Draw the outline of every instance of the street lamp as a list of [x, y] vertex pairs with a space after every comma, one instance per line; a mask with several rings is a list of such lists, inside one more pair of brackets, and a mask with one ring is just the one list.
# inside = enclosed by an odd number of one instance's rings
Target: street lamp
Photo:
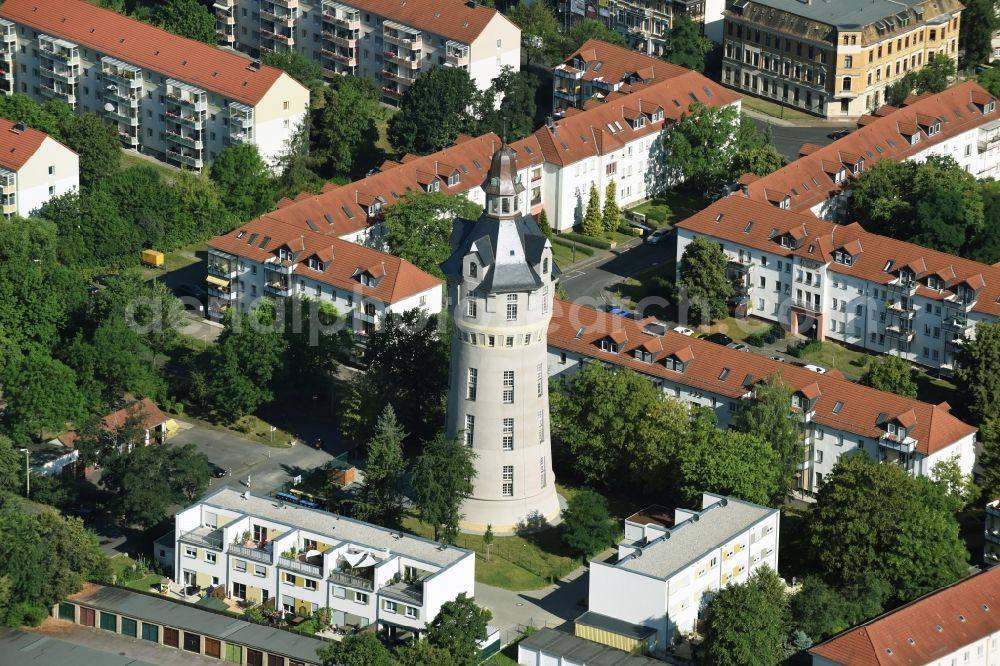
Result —
[[21, 452], [25, 453], [26, 465], [26, 498], [30, 497], [30, 456], [28, 448], [20, 448]]

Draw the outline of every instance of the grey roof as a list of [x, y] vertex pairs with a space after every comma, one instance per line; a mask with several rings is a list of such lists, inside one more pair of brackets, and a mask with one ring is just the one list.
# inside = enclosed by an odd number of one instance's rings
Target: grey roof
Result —
[[[799, 0], [751, 0], [754, 4], [773, 8], [823, 23], [848, 29], [857, 29], [888, 17], [893, 17], [914, 8], [924, 5], [925, 0], [812, 0], [808, 4]], [[929, 13], [923, 18], [932, 19], [933, 15]]]
[[149, 662], [138, 660], [115, 653], [101, 651], [44, 635], [0, 628], [0, 663], [6, 666], [155, 666]]
[[618, 562], [615, 566], [662, 579], [668, 578], [690, 564], [733, 538], [779, 510], [728, 497], [719, 497], [720, 501], [704, 509], [694, 516], [669, 529], [666, 535], [653, 541], [641, 548], [641, 556], [631, 555]]
[[470, 551], [408, 534], [323, 511], [303, 507], [249, 494], [244, 499], [241, 493], [231, 488], [223, 488], [202, 500], [202, 504], [258, 517], [294, 528], [303, 529], [344, 541], [379, 549], [385, 549], [428, 563], [444, 567], [471, 555]]
[[640, 655], [636, 655], [552, 629], [544, 628], [522, 640], [519, 645], [525, 648], [542, 652], [547, 655], [561, 657], [581, 666], [663, 666], [664, 662]]
[[[472, 251], [478, 252], [482, 262], [487, 268], [479, 287], [481, 291], [509, 291], [538, 288], [543, 284], [534, 267], [540, 264], [543, 250], [548, 242], [531, 214], [509, 219], [495, 219], [484, 212], [478, 220], [473, 221], [457, 218], [453, 224], [451, 243], [454, 250], [451, 256], [440, 265], [446, 277], [462, 275], [463, 258]], [[553, 277], [557, 277], [559, 272], [553, 261]]]
[[277, 654], [314, 664], [320, 663], [316, 651], [328, 643], [322, 640], [247, 622], [228, 615], [204, 610], [183, 602], [168, 600], [119, 588], [97, 586], [92, 592], [86, 592], [71, 598], [73, 602], [133, 618], [192, 632], [263, 651]]
[[591, 611], [587, 611], [576, 619], [574, 623], [609, 631], [615, 634], [641, 640], [657, 632], [655, 628], [637, 625], [615, 618]]

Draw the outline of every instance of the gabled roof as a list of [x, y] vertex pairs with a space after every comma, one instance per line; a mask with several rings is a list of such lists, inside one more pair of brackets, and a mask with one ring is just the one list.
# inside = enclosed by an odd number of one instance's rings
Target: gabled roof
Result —
[[[597, 39], [589, 39], [567, 58], [562, 65], [556, 66], [556, 70], [564, 69], [571, 72], [582, 72], [582, 80], [600, 80], [612, 84], [621, 83], [628, 75], [634, 75], [646, 82], [658, 81], [685, 74], [690, 70], [644, 54]], [[573, 64], [578, 61], [582, 61], [582, 67], [577, 67]]]
[[[858, 224], [840, 225], [814, 217], [811, 213], [777, 209], [767, 203], [737, 195], [720, 200], [677, 224], [677, 228], [767, 252], [777, 256], [798, 256], [829, 264], [827, 270], [881, 284], [888, 284], [896, 279], [900, 268], [911, 268], [922, 282], [918, 289], [918, 295], [942, 301], [954, 297], [954, 286], [966, 284], [980, 292], [972, 311], [1000, 318], [1000, 267], [984, 264], [888, 237], [867, 232]], [[795, 249], [782, 247], [778, 241], [782, 235], [805, 224], [810, 235]], [[851, 265], [833, 262], [833, 249], [854, 247], [856, 243], [864, 249], [854, 256]], [[953, 276], [941, 291], [928, 288], [923, 283], [929, 275], [949, 274]], [[760, 223], [748, 225], [751, 220]]]
[[[593, 105], [582, 111], [577, 111], [540, 128], [532, 135], [541, 146], [546, 161], [563, 166], [574, 163], [582, 159], [620, 149], [625, 143], [645, 136], [658, 134], [667, 122], [676, 122], [696, 101], [712, 107], [728, 105], [740, 99], [738, 95], [697, 72], [685, 71], [684, 73], [643, 87], [638, 91], [608, 99], [605, 103]], [[647, 118], [642, 127], [632, 128], [625, 114], [625, 109], [639, 109]], [[652, 121], [651, 117], [657, 108], [663, 108], [664, 122]]]
[[471, 3], [464, 0], [436, 0], [432, 3], [410, 2], [403, 0], [347, 0], [343, 4], [365, 11], [369, 11], [408, 26], [467, 44], [474, 42], [494, 19], [510, 23], [506, 16], [494, 9], [478, 3]]
[[[800, 211], [806, 211], [841, 191], [850, 182], [834, 183], [830, 176], [843, 168], [842, 154], [864, 157], [866, 170], [881, 159], [903, 160], [968, 130], [1000, 119], [998, 111], [984, 115], [980, 108], [992, 98], [976, 81], [965, 81], [937, 94], [925, 96], [902, 108], [884, 107], [879, 110], [880, 117], [866, 117], [857, 130], [840, 139], [820, 148], [809, 147], [798, 159], [748, 185], [747, 192], [751, 198], [767, 200], [767, 192], [773, 190], [789, 192], [794, 188], [797, 193], [791, 196], [790, 209]], [[925, 119], [942, 119], [940, 131], [930, 136], [917, 123], [918, 116]], [[912, 146], [908, 137], [920, 133], [920, 140]]]
[[[556, 299], [548, 332], [548, 344], [552, 347], [628, 368], [645, 375], [681, 384], [736, 400], [748, 397], [754, 383], [777, 373], [792, 391], [816, 395], [812, 421], [824, 426], [852, 433], [868, 439], [876, 439], [884, 433], [884, 424], [878, 422], [881, 413], [900, 415], [912, 411], [916, 418], [916, 425], [908, 435], [917, 440], [916, 451], [925, 456], [943, 449], [976, 432], [975, 428], [952, 416], [945, 406], [931, 404], [881, 391], [846, 380], [842, 375], [830, 373], [819, 375], [804, 368], [778, 362], [761, 355], [742, 352], [671, 331], [659, 336], [647, 332], [639, 322], [591, 308]], [[662, 361], [646, 362], [634, 357], [634, 350], [651, 337], [659, 338], [666, 356], [673, 355], [688, 362], [684, 372], [668, 370]], [[627, 331], [628, 341], [617, 353], [603, 351], [594, 343], [617, 329]]]
[[13, 131], [17, 123], [4, 118], [0, 118], [0, 167], [13, 171], [17, 171], [29, 161], [43, 144], [46, 139], [50, 139], [67, 150], [72, 151], [43, 132], [30, 128], [26, 128], [21, 131]]
[[930, 593], [895, 610], [842, 633], [810, 649], [809, 653], [846, 666], [914, 666], [932, 663], [1000, 630], [1000, 567], [993, 567], [987, 571], [968, 577], [949, 586]]
[[286, 77], [290, 83], [303, 87], [279, 69], [267, 65], [251, 72], [251, 60], [243, 55], [179, 36], [148, 24], [80, 0], [6, 0], [0, 8], [0, 17], [29, 26], [43, 33], [64, 39], [125, 61], [250, 105], [256, 105], [268, 92], [279, 78]]
[[[151, 399], [143, 398], [103, 417], [101, 423], [102, 429], [111, 432], [122, 428], [130, 418], [139, 417], [141, 427], [145, 429], [152, 429], [167, 421], [167, 417]], [[58, 438], [61, 443], [68, 447], [74, 448], [79, 436], [78, 431], [71, 431], [61, 434]]]

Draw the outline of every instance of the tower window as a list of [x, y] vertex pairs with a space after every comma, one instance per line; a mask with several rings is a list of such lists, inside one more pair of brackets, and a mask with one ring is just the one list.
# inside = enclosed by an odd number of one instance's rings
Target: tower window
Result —
[[467, 302], [467, 317], [472, 318], [477, 318], [477, 304], [475, 298], [469, 298]]
[[511, 206], [510, 205], [510, 200], [508, 197], [504, 197], [501, 202], [502, 208], [502, 213], [510, 213]]
[[514, 432], [514, 418], [504, 418], [503, 423], [502, 438], [503, 450], [509, 451], [513, 450]]
[[504, 465], [502, 472], [502, 496], [513, 496], [513, 485], [514, 469], [512, 465]]
[[469, 267], [469, 277], [473, 278], [477, 277], [477, 264], [474, 262], [470, 262]]
[[514, 402], [514, 370], [507, 370], [503, 372], [503, 394], [502, 392], [503, 403], [510, 404]]
[[539, 410], [537, 416], [538, 439], [540, 443], [544, 443], [544, 410]]
[[507, 298], [506, 315], [506, 321], [517, 321], [517, 311], [518, 307], [517, 302], [517, 294], [508, 294]]
[[478, 370], [475, 368], [468, 368], [467, 391], [467, 399], [472, 400], [476, 400], [478, 379]]
[[464, 440], [467, 447], [473, 447], [475, 419], [474, 415], [466, 415], [466, 419], [464, 435]]
[[546, 471], [546, 460], [543, 455], [540, 459], [540, 464], [539, 468], [540, 474], [540, 486], [544, 488], [547, 484]]
[[549, 261], [547, 257], [543, 259], [542, 266], [542, 270], [543, 274], [547, 274], [549, 270]]

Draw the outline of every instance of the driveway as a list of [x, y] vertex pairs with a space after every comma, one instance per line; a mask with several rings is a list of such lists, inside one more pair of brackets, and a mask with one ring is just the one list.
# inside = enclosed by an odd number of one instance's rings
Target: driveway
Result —
[[586, 304], [585, 299], [592, 299], [589, 304], [608, 303], [607, 289], [628, 277], [646, 270], [666, 261], [672, 261], [675, 255], [675, 234], [670, 233], [659, 244], [653, 245], [637, 241], [627, 247], [603, 254], [590, 262], [581, 262], [568, 269], [560, 279], [560, 283], [566, 291], [569, 300]]
[[556, 583], [539, 590], [525, 591], [512, 591], [476, 582], [475, 592], [476, 602], [490, 610], [494, 614], [490, 624], [500, 629], [503, 645], [517, 639], [519, 627], [530, 625], [537, 628], [548, 627], [572, 626], [572, 621], [587, 609], [577, 603], [588, 596], [588, 568], [581, 567]]
[[760, 131], [766, 131], [769, 127], [771, 134], [771, 142], [780, 153], [789, 161], [797, 159], [799, 155], [799, 148], [805, 143], [824, 145], [833, 142], [827, 135], [835, 130], [843, 128], [852, 130], [856, 128], [856, 124], [852, 122], [839, 125], [826, 124], [821, 126], [789, 126], [771, 122], [765, 117], [755, 115], [751, 118]]
[[64, 621], [49, 618], [39, 627], [34, 628], [26, 627], [23, 631], [51, 637], [102, 652], [129, 657], [133, 659], [162, 666], [207, 666], [213, 664], [218, 666], [219, 660], [209, 658], [158, 645], [145, 641], [77, 625]]

